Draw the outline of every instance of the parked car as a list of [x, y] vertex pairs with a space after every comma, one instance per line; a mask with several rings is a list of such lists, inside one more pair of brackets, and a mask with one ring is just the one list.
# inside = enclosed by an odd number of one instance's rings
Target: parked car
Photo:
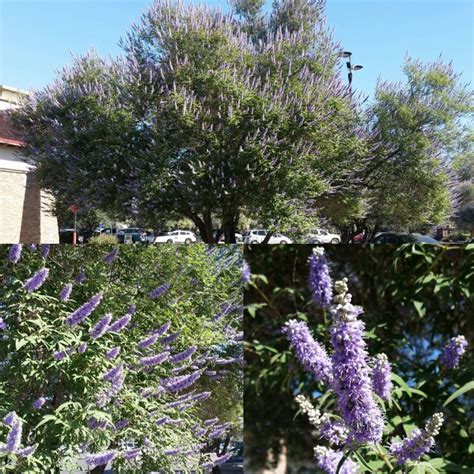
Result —
[[129, 228], [122, 229], [117, 232], [117, 238], [119, 243], [145, 243], [145, 234], [142, 230], [138, 228], [133, 227]]
[[377, 244], [392, 244], [399, 245], [409, 243], [422, 243], [439, 245], [441, 243], [430, 236], [418, 234], [413, 234], [393, 233], [385, 232], [377, 235], [373, 238], [372, 243]]
[[151, 231], [147, 231], [146, 233], [145, 231], [144, 238], [146, 243], [153, 244], [156, 238], [156, 237], [155, 233]]
[[72, 244], [73, 242], [74, 229], [70, 228], [63, 228], [59, 230], [59, 243], [62, 244]]
[[326, 244], [324, 243], [339, 244], [341, 241], [341, 236], [337, 234], [332, 234], [326, 230], [320, 229], [316, 229], [307, 236], [307, 241], [312, 244]]
[[164, 235], [156, 237], [154, 243], [177, 243], [188, 244], [195, 243], [197, 240], [196, 236], [193, 232], [189, 231], [181, 230], [175, 230], [168, 233]]
[[105, 234], [106, 235], [117, 235], [120, 231], [121, 230], [114, 227], [107, 227], [105, 228], [96, 228], [94, 232], [95, 235]]
[[218, 474], [243, 474], [244, 468], [243, 443], [236, 443], [233, 449], [229, 451], [232, 455], [226, 462], [219, 466]]
[[[245, 238], [244, 243], [247, 244], [258, 244], [263, 242], [268, 233], [266, 230], [256, 229], [252, 229], [254, 230], [249, 230]], [[270, 238], [268, 242], [270, 244], [289, 244], [293, 243], [291, 239], [279, 233], [273, 233]]]

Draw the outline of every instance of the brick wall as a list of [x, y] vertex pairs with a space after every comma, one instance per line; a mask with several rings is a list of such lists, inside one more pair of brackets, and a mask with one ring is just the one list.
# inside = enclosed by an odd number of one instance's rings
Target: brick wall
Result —
[[33, 175], [18, 171], [0, 170], [0, 243], [59, 243], [57, 219], [51, 213], [52, 199], [45, 192], [41, 191]]

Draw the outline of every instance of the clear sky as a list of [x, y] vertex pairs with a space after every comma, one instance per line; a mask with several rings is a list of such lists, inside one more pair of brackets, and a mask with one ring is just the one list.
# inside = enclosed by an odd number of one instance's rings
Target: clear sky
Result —
[[[364, 69], [354, 74], [354, 87], [365, 94], [372, 94], [379, 76], [396, 82], [403, 78], [401, 68], [406, 54], [425, 60], [434, 60], [441, 54], [447, 60], [452, 60], [456, 71], [462, 72], [466, 82], [473, 82], [474, 32], [474, 9], [472, 0], [328, 0], [327, 11], [328, 23], [334, 30], [334, 37], [341, 42], [344, 48], [353, 52], [353, 62], [364, 65]], [[102, 55], [116, 55], [120, 53], [118, 41], [128, 29], [132, 20], [137, 20], [152, 0], [0, 0], [0, 84], [26, 89], [40, 88], [52, 81], [56, 69], [71, 61], [71, 54], [84, 53], [93, 46]], [[226, 3], [215, 0], [207, 0], [208, 4], [219, 4], [226, 8]]]

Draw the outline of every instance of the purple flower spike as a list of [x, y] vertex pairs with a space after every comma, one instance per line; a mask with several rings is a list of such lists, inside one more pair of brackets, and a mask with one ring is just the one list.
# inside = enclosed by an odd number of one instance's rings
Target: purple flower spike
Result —
[[121, 376], [122, 371], [123, 367], [123, 363], [120, 363], [120, 364], [108, 371], [102, 378], [107, 381], [112, 382]]
[[22, 244], [14, 244], [10, 247], [8, 259], [11, 263], [16, 264], [20, 260], [22, 252], [23, 246]]
[[140, 455], [141, 454], [141, 450], [140, 448], [136, 448], [134, 449], [129, 450], [125, 452], [124, 453], [124, 458], [128, 460], [134, 459]]
[[115, 423], [115, 428], [116, 430], [120, 430], [124, 428], [129, 425], [129, 420], [127, 419], [122, 419]]
[[465, 352], [468, 344], [466, 339], [463, 335], [459, 335], [459, 336], [451, 338], [449, 342], [444, 349], [440, 359], [440, 362], [448, 368], [453, 369], [458, 365], [460, 360], [462, 356]]
[[179, 332], [175, 332], [175, 333], [161, 339], [160, 341], [162, 345], [168, 345], [174, 342], [179, 336]]
[[156, 343], [159, 337], [160, 336], [156, 334], [149, 337], [138, 342], [138, 346], [142, 349], [143, 349], [147, 348]]
[[152, 356], [147, 357], [143, 357], [140, 359], [140, 363], [145, 366], [154, 366], [159, 364], [167, 360], [169, 356], [169, 352], [166, 351], [159, 354]]
[[88, 465], [92, 467], [106, 465], [110, 462], [117, 456], [117, 452], [115, 450], [112, 450], [101, 453], [88, 455], [85, 460]]
[[169, 328], [171, 324], [171, 322], [167, 321], [169, 322], [164, 323], [160, 328], [152, 333], [158, 336], [161, 336], [165, 334]]
[[310, 270], [309, 275], [309, 286], [312, 296], [313, 301], [322, 308], [328, 308], [332, 300], [332, 281], [329, 272], [328, 263], [325, 254], [324, 248], [320, 247], [316, 247], [313, 251], [313, 255], [309, 259]]
[[399, 442], [392, 443], [389, 450], [393, 456], [395, 456], [399, 465], [404, 464], [409, 460], [414, 461], [418, 460], [421, 456], [429, 451], [434, 444], [434, 436], [438, 435], [441, 427], [444, 421], [444, 417], [442, 413], [435, 413], [430, 419], [423, 430], [418, 429], [414, 429], [408, 437]]
[[7, 436], [6, 441], [6, 450], [9, 452], [15, 452], [20, 448], [22, 435], [23, 423], [18, 417], [13, 423], [10, 431]]
[[9, 412], [3, 419], [3, 423], [8, 426], [12, 427], [17, 418], [17, 415], [15, 411], [11, 411], [13, 412]]
[[60, 361], [64, 359], [73, 352], [74, 352], [74, 348], [70, 348], [63, 350], [59, 351], [55, 351], [53, 354], [53, 356], [56, 361]]
[[38, 446], [38, 444], [34, 444], [34, 445], [20, 449], [17, 452], [18, 455], [22, 457], [27, 457], [33, 455], [36, 450]]
[[50, 249], [50, 245], [48, 244], [42, 244], [40, 247], [40, 255], [43, 259], [47, 259], [48, 255], [49, 257]]
[[194, 354], [197, 349], [197, 347], [196, 346], [192, 346], [187, 349], [171, 357], [170, 360], [171, 363], [176, 363], [181, 362], [189, 358]]
[[171, 448], [173, 449], [168, 449], [162, 452], [166, 455], [173, 456], [179, 454], [180, 450], [180, 448]]
[[67, 325], [72, 327], [78, 325], [94, 311], [100, 303], [102, 298], [102, 293], [97, 293], [99, 294], [94, 295], [91, 299], [76, 310], [67, 317], [65, 321]]
[[96, 325], [90, 332], [90, 334], [91, 338], [96, 339], [100, 338], [107, 330], [108, 326], [112, 319], [112, 315], [110, 314], [105, 314], [104, 316]]
[[248, 262], [244, 259], [242, 263], [242, 280], [244, 284], [248, 284], [251, 280], [251, 270], [249, 265]]
[[169, 290], [170, 286], [169, 284], [164, 284], [160, 286], [151, 291], [148, 296], [151, 298], [149, 299], [156, 299], [160, 297]]
[[66, 284], [60, 293], [59, 297], [62, 302], [65, 302], [69, 300], [72, 290], [72, 284], [70, 283], [68, 284]]
[[166, 424], [169, 419], [166, 415], [165, 417], [159, 418], [160, 419], [156, 420], [156, 423], [158, 426]]
[[368, 357], [365, 342], [363, 338], [364, 323], [356, 318], [361, 312], [361, 308], [355, 307], [350, 303], [351, 295], [347, 293], [347, 284], [343, 281], [335, 284], [338, 294], [335, 299], [338, 304], [334, 306], [331, 312], [335, 322], [330, 329], [332, 343], [334, 350], [332, 357], [333, 377], [333, 388], [338, 397], [338, 406], [345, 423], [350, 430], [349, 442], [357, 442], [380, 443], [383, 432], [384, 422], [380, 409], [374, 399], [370, 374], [370, 369], [367, 362]]
[[7, 324], [4, 321], [2, 317], [0, 317], [0, 330], [5, 330], [7, 328]]
[[88, 344], [86, 342], [82, 342], [78, 347], [77, 351], [81, 354], [85, 353], [88, 347]]
[[114, 249], [108, 254], [104, 257], [103, 261], [107, 264], [109, 265], [113, 263], [116, 259], [118, 255], [119, 251], [119, 249], [117, 248], [115, 249]]
[[78, 284], [80, 284], [84, 282], [87, 278], [84, 272], [82, 270], [75, 278], [75, 282]]
[[35, 291], [41, 287], [44, 283], [48, 277], [49, 273], [49, 269], [47, 268], [42, 268], [37, 272], [29, 279], [24, 283], [24, 288], [30, 293]]
[[129, 323], [132, 317], [131, 313], [127, 313], [107, 328], [107, 332], [115, 332], [117, 333], [124, 329]]
[[34, 409], [41, 409], [46, 402], [46, 399], [43, 397], [41, 397], [37, 399], [32, 405]]
[[[314, 450], [316, 460], [318, 467], [324, 471], [329, 474], [336, 474], [337, 468], [340, 461], [344, 453], [341, 451], [336, 451], [332, 449], [320, 446], [317, 446]], [[346, 459], [343, 464], [340, 470], [339, 469], [339, 474], [357, 474], [357, 464], [350, 459]]]
[[115, 347], [111, 349], [106, 353], [106, 357], [110, 360], [114, 359], [119, 353], [120, 351], [120, 347]]
[[162, 383], [166, 390], [171, 393], [178, 392], [190, 387], [192, 385], [200, 378], [202, 372], [198, 371], [188, 375], [168, 378], [163, 380]]
[[391, 395], [392, 384], [391, 375], [391, 366], [386, 355], [384, 354], [379, 354], [373, 359], [373, 364], [372, 379], [374, 392], [384, 400], [389, 400]]
[[287, 322], [282, 332], [286, 334], [290, 343], [294, 347], [298, 359], [305, 369], [312, 374], [320, 382], [327, 383], [332, 381], [332, 364], [325, 350], [312, 336], [309, 331], [307, 324], [302, 321], [293, 320]]

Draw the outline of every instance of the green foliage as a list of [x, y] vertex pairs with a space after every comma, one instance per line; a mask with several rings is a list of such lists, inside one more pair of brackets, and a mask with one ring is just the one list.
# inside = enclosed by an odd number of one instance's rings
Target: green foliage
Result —
[[[197, 354], [211, 353], [220, 357], [235, 354], [239, 347], [230, 343], [227, 334], [240, 330], [239, 315], [234, 310], [228, 317], [213, 321], [223, 303], [240, 301], [240, 256], [237, 249], [220, 249], [218, 253], [208, 254], [204, 246], [121, 246], [118, 258], [108, 266], [102, 259], [111, 250], [111, 246], [54, 246], [45, 263], [36, 251], [25, 248], [20, 263], [13, 265], [7, 261], [7, 246], [0, 247], [0, 315], [7, 326], [0, 334], [0, 418], [14, 409], [24, 421], [22, 445], [40, 444], [35, 454], [27, 458], [0, 453], [0, 464], [16, 472], [46, 472], [61, 467], [73, 470], [83, 448], [93, 453], [111, 449], [122, 451], [124, 442], [134, 441], [142, 450], [140, 470], [169, 470], [172, 462], [190, 468], [198, 463], [199, 455], [187, 459], [183, 455], [173, 458], [162, 453], [166, 448], [191, 446], [197, 442], [190, 427], [195, 423], [208, 418], [208, 406], [214, 406], [213, 414], [233, 426], [233, 433], [239, 433], [241, 421], [241, 371], [235, 364], [227, 367], [229, 371], [218, 384], [204, 375], [192, 388], [197, 392], [211, 388], [212, 395], [205, 405], [196, 405], [183, 412], [165, 405], [174, 397], [165, 393], [160, 397], [145, 397], [143, 390], [158, 389], [162, 378], [172, 376], [173, 365], [165, 362], [148, 371], [140, 367], [139, 358], [151, 352], [139, 350], [137, 343], [168, 320], [171, 324], [170, 332], [179, 331], [179, 337], [173, 345], [172, 352], [179, 352], [193, 345], [198, 347]], [[88, 331], [108, 312], [117, 320], [132, 303], [138, 307], [129, 326], [119, 334], [107, 333], [94, 341]], [[102, 379], [105, 372], [117, 365], [120, 359], [127, 367], [124, 385], [118, 396], [104, 406], [98, 403], [98, 397], [109, 384]], [[99, 307], [81, 324], [74, 328], [65, 325], [65, 317], [100, 291], [104, 295]], [[40, 289], [32, 293], [25, 292], [22, 283], [44, 264], [50, 269], [50, 276]], [[90, 429], [87, 422], [91, 417], [113, 423], [126, 419], [130, 423], [123, 429]], [[82, 284], [74, 283], [70, 301], [61, 302], [58, 295], [65, 284], [72, 281], [81, 270], [88, 277]], [[55, 351], [77, 348], [83, 341], [89, 345], [83, 354], [74, 351], [59, 362], [52, 356]], [[164, 283], [170, 284], [170, 289], [158, 299], [149, 299], [149, 292]], [[138, 466], [119, 457], [113, 464], [121, 469], [136, 470]], [[177, 425], [157, 425], [155, 420], [163, 416], [183, 420]], [[119, 356], [113, 360], [106, 358], [106, 352], [117, 345], [121, 348]], [[42, 395], [48, 400], [42, 409], [34, 410], [31, 404]], [[156, 447], [149, 450], [142, 448], [145, 437]], [[4, 440], [8, 430], [2, 423], [0, 427], [0, 439]]]
[[453, 195], [456, 191], [452, 181], [452, 150], [463, 145], [466, 139], [459, 122], [459, 118], [467, 116], [473, 112], [472, 92], [459, 79], [450, 66], [439, 60], [433, 63], [425, 63], [408, 59], [404, 68], [407, 80], [405, 84], [380, 83], [377, 88], [375, 102], [371, 110], [370, 125], [374, 132], [373, 139], [381, 143], [366, 171], [366, 190], [363, 197], [369, 203], [366, 214], [366, 224], [373, 227], [400, 230], [419, 231], [434, 223], [444, 223], [453, 212]]
[[101, 235], [93, 236], [89, 241], [90, 244], [106, 244], [110, 245], [117, 244], [117, 238], [113, 235], [103, 234], [99, 234]]
[[[389, 246], [329, 246], [326, 250], [333, 279], [348, 277], [353, 303], [363, 307], [370, 355], [385, 353], [392, 364], [394, 388], [392, 400], [384, 403], [387, 419], [384, 441], [406, 436], [415, 427], [423, 427], [426, 419], [438, 410], [445, 414], [446, 422], [437, 438], [435, 459], [408, 467], [426, 472], [468, 472], [474, 465], [474, 447], [469, 439], [474, 429], [472, 389], [474, 370], [472, 355], [474, 336], [471, 320], [474, 313], [474, 247], [440, 248], [427, 245], [407, 245], [397, 248]], [[297, 392], [312, 396], [312, 403], [323, 412], [332, 413], [335, 408], [331, 390], [327, 391], [300, 367], [285, 338], [280, 331], [285, 322], [292, 318], [306, 320], [317, 341], [328, 347], [330, 315], [309, 303], [307, 259], [311, 251], [311, 246], [290, 246], [283, 248], [245, 248], [245, 257], [255, 275], [244, 296], [247, 370], [245, 376], [245, 407], [246, 419], [244, 437], [250, 462], [255, 466], [266, 464], [268, 450], [278, 452], [283, 444], [287, 446], [289, 459], [312, 462], [314, 441], [311, 426], [303, 416], [296, 416], [298, 408], [293, 398]], [[468, 352], [464, 355], [459, 367], [453, 370], [441, 368], [437, 360], [441, 349], [449, 338], [462, 333], [469, 340]], [[366, 449], [350, 456], [358, 462], [363, 472], [389, 472], [382, 455]]]

